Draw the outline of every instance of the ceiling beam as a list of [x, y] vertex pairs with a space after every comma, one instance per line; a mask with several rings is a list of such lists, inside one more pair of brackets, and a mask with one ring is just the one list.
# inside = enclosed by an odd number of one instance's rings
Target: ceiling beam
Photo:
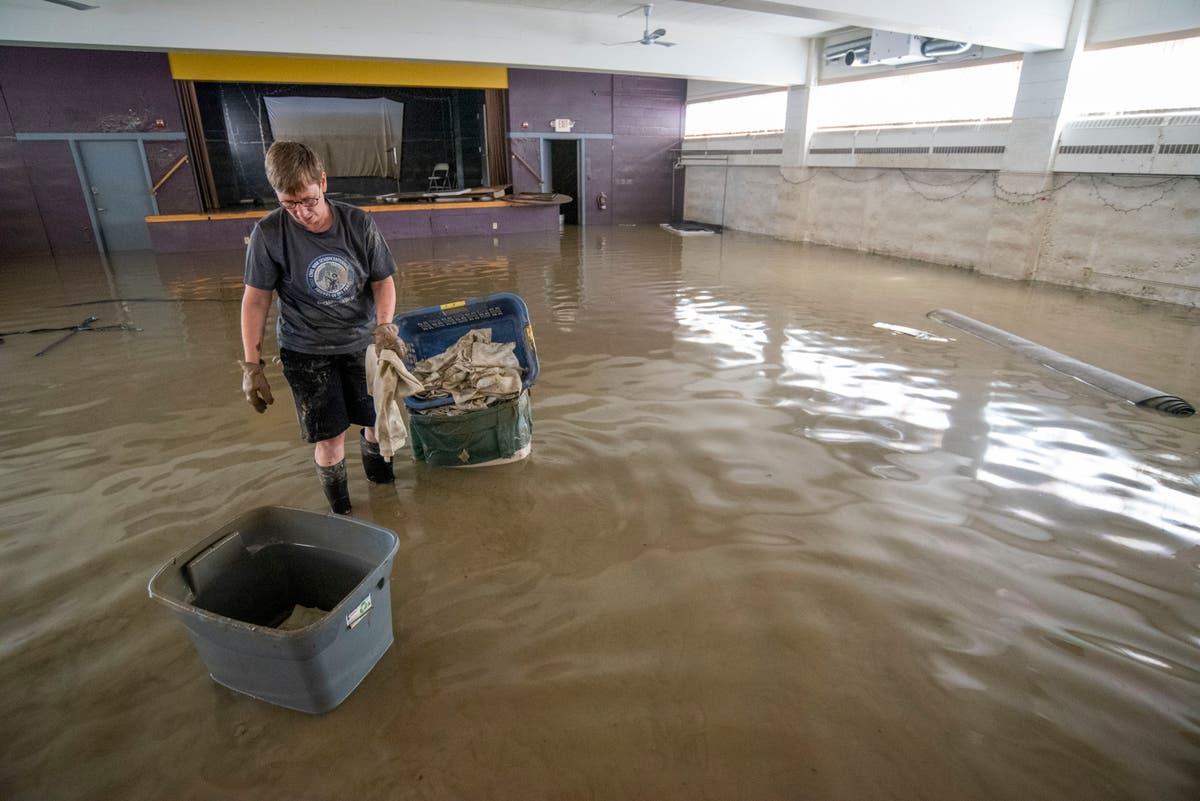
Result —
[[1006, 0], [1002, 3], [963, 2], [959, 0], [767, 0], [682, 0], [690, 3], [722, 7], [782, 16], [807, 18], [836, 24], [917, 34], [1025, 52], [1060, 49], [1064, 47], [1074, 0]]
[[191, 3], [165, 3], [149, 0], [141, 4], [95, 0], [100, 7], [83, 13], [45, 2], [25, 2], [22, 6], [4, 5], [0, 11], [0, 41], [12, 43], [158, 50], [374, 58], [598, 71], [777, 85], [803, 84], [807, 79], [808, 39], [757, 32], [729, 30], [692, 24], [669, 24], [669, 39], [679, 44], [674, 47], [635, 44], [605, 45], [641, 38], [643, 20], [505, 4], [476, 3], [465, 0], [343, 0], [335, 14], [322, 0], [207, 0]]

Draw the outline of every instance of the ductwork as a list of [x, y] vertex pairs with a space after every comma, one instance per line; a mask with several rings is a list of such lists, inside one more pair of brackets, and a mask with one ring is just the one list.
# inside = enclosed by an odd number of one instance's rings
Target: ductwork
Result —
[[923, 40], [920, 46], [920, 51], [923, 56], [934, 58], [945, 56], [958, 55], [965, 53], [972, 47], [971, 43], [929, 38]]
[[848, 66], [858, 61], [866, 61], [869, 55], [871, 40], [870, 36], [834, 45], [827, 46], [824, 53], [824, 59], [826, 64], [843, 63]]
[[968, 51], [973, 45], [969, 43], [888, 31], [873, 30], [870, 37], [864, 37], [828, 46], [824, 50], [824, 60], [826, 64], [842, 64], [849, 66], [901, 65], [934, 61], [946, 56], [959, 55]]

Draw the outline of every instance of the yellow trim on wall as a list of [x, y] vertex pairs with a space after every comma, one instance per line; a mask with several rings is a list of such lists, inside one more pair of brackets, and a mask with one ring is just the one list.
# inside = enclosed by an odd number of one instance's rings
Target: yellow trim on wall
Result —
[[508, 75], [505, 67], [419, 62], [238, 54], [186, 53], [168, 53], [172, 75], [176, 80], [392, 86], [414, 86], [448, 88], [506, 89]]

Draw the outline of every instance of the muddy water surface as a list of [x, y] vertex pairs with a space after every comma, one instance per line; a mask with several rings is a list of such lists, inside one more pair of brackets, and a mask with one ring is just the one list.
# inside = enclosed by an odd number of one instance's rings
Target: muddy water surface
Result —
[[[62, 334], [9, 334], [0, 352], [0, 797], [7, 799], [1090, 799], [1200, 798], [1200, 422], [1145, 411], [923, 316], [945, 306], [1187, 399], [1200, 402], [1200, 311], [983, 278], [965, 272], [742, 235], [678, 240], [655, 228], [612, 228], [523, 237], [394, 243], [402, 310], [505, 290], [528, 302], [540, 352], [532, 457], [517, 465], [460, 472], [401, 461], [394, 488], [368, 486], [358, 465], [350, 465], [355, 514], [399, 533], [391, 593], [396, 644], [337, 711], [314, 718], [239, 696], [211, 682], [179, 623], [146, 596], [146, 581], [170, 556], [249, 508], [270, 504], [325, 509], [279, 368], [267, 368], [278, 403], [256, 416], [240, 396], [238, 313], [241, 253], [34, 260], [1, 264], [0, 329], [124, 323], [142, 332], [82, 332], [35, 358]], [[878, 321], [924, 329], [954, 341], [929, 342], [871, 327]]]

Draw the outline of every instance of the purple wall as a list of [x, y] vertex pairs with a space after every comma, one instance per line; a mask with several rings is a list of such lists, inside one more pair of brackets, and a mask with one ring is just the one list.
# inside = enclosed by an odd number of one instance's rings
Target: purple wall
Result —
[[672, 218], [672, 175], [676, 155], [671, 149], [681, 147], [686, 86], [685, 80], [631, 76], [615, 76], [613, 83], [613, 184], [612, 205], [616, 222], [669, 222]]
[[[572, 133], [613, 134], [613, 76], [607, 74], [567, 72], [548, 70], [509, 69], [509, 108], [512, 131], [549, 132], [553, 130], [550, 121], [556, 118], [566, 117], [576, 121]], [[528, 128], [521, 127], [527, 122]]]
[[[0, 83], [4, 89], [14, 129], [18, 132], [48, 132], [61, 133], [151, 131], [183, 131], [166, 54], [160, 53], [0, 46]], [[166, 127], [155, 127], [156, 119], [162, 119]]]
[[97, 245], [69, 142], [61, 140], [42, 141], [21, 141], [17, 143], [28, 176], [33, 188], [33, 193], [51, 249], [55, 253], [96, 252]]
[[13, 136], [13, 131], [3, 91], [0, 84], [0, 189], [0, 255], [7, 253], [48, 253], [49, 245], [34, 196], [32, 183], [20, 152], [20, 146]]
[[[558, 231], [558, 206], [519, 206], [513, 205], [442, 208], [434, 204], [424, 208], [370, 212], [382, 235], [388, 240], [425, 239], [434, 237], [488, 235]], [[149, 227], [153, 248], [156, 252], [164, 253], [244, 249], [244, 237], [249, 235], [258, 217], [223, 218], [175, 221], [152, 222]]]
[[[183, 128], [167, 57], [162, 53], [0, 46], [0, 177], [6, 190], [0, 200], [0, 256], [51, 251], [61, 253], [95, 250], [95, 242], [75, 164], [67, 141], [16, 141], [16, 134], [60, 134], [182, 132]], [[510, 130], [518, 134], [510, 144], [535, 170], [540, 169], [540, 141], [535, 137], [519, 137], [520, 132], [549, 133], [554, 117], [568, 117], [576, 121], [573, 133], [603, 135], [584, 140], [587, 222], [591, 224], [668, 221], [671, 217], [672, 148], [680, 145], [686, 82], [682, 80], [540, 70], [509, 69]], [[201, 212], [191, 163], [180, 168], [161, 188], [157, 197], [161, 214]], [[144, 142], [152, 182], [162, 177], [187, 150], [184, 140]], [[515, 190], [536, 190], [537, 180], [515, 158], [511, 164]], [[608, 197], [608, 211], [597, 210], [594, 199], [603, 191]]]
[[[604, 134], [612, 138], [585, 138], [586, 216], [587, 224], [666, 222], [672, 218], [672, 149], [680, 146], [686, 89], [685, 80], [545, 70], [509, 69], [510, 147], [535, 169], [539, 169], [539, 133], [552, 133], [551, 119], [563, 117], [575, 120], [572, 134]], [[537, 181], [515, 157], [512, 163], [513, 191], [537, 191]], [[609, 197], [607, 212], [596, 209], [595, 198], [602, 191]]]
[[[190, 158], [162, 184], [156, 196], [159, 211], [161, 215], [199, 213], [202, 209], [196, 182], [193, 175]], [[145, 141], [144, 146], [152, 182], [157, 183], [165, 176], [181, 157], [188, 155], [188, 145], [186, 140], [170, 140], [166, 141]]]
[[[5, 188], [16, 187], [22, 197], [0, 201], [5, 218], [0, 229], [0, 256], [51, 251], [59, 253], [95, 250], [95, 242], [70, 146], [65, 140], [15, 142], [15, 134], [60, 134], [182, 132], [183, 128], [167, 57], [162, 53], [0, 46], [0, 169]], [[183, 166], [163, 185], [157, 197], [161, 214], [199, 212], [200, 208], [190, 163]], [[157, 182], [187, 150], [185, 140], [144, 142], [152, 180]]]

